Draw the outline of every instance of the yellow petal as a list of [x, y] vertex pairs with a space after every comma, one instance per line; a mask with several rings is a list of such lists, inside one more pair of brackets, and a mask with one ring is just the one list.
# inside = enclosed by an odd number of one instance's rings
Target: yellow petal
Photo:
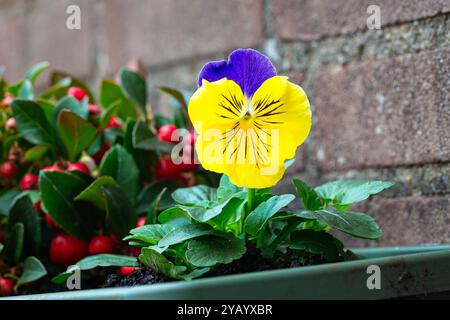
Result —
[[226, 173], [235, 185], [253, 188], [263, 188], [272, 186], [280, 180], [284, 173], [284, 160], [294, 157], [296, 149], [306, 138], [309, 132], [311, 124], [311, 114], [308, 101], [305, 94], [301, 88], [287, 81], [287, 77], [277, 77], [267, 79], [257, 91], [251, 101], [246, 100], [239, 86], [231, 80], [223, 79], [212, 83], [204, 81], [202, 87], [198, 89], [191, 99], [189, 106], [189, 115], [199, 136], [196, 143], [196, 148], [199, 160], [205, 169], [220, 173]]

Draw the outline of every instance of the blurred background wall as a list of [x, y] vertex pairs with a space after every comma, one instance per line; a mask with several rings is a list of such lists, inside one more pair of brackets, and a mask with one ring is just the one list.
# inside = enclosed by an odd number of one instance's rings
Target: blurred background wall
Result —
[[[296, 163], [281, 184], [279, 191], [292, 190], [289, 184], [290, 177], [297, 176], [313, 184], [336, 178], [368, 178], [392, 180], [399, 182], [395, 188], [358, 207], [375, 215], [386, 232], [378, 245], [407, 245], [434, 242], [450, 242], [450, 0], [178, 0], [0, 0], [0, 64], [7, 67], [6, 75], [11, 81], [19, 79], [29, 66], [44, 59], [51, 62], [54, 68], [64, 70], [94, 84], [99, 77], [112, 76], [132, 58], [140, 58], [149, 79], [152, 104], [156, 110], [168, 108], [168, 100], [157, 93], [156, 85], [168, 85], [191, 91], [195, 89], [198, 71], [206, 61], [225, 58], [236, 47], [253, 47], [262, 50], [276, 63], [280, 74], [287, 74], [308, 92], [314, 110], [314, 122], [311, 137], [299, 151]], [[67, 30], [66, 25], [66, 7], [76, 3], [81, 9], [81, 30]], [[381, 30], [370, 30], [366, 27], [367, 7], [373, 3], [381, 8]], [[374, 245], [362, 241], [352, 244]]]

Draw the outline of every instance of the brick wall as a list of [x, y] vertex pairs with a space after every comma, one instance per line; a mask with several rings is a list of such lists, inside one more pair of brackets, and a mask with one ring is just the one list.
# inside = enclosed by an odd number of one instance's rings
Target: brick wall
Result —
[[[298, 176], [313, 184], [338, 178], [369, 178], [393, 180], [399, 182], [395, 188], [360, 206], [377, 217], [387, 235], [379, 241], [378, 245], [410, 245], [424, 243], [450, 243], [450, 0], [230, 0], [224, 1], [186, 0], [0, 0], [0, 64], [7, 65], [7, 74], [12, 80], [19, 78], [27, 67], [40, 60], [48, 60], [55, 66], [93, 83], [102, 75], [111, 76], [132, 57], [139, 57], [148, 71], [152, 104], [164, 112], [167, 100], [156, 92], [155, 85], [172, 85], [192, 91], [195, 87], [197, 72], [206, 61], [225, 58], [230, 51], [238, 47], [255, 47], [268, 54], [277, 65], [280, 73], [287, 74], [307, 90], [314, 109], [314, 121], [312, 133], [305, 146], [298, 154], [297, 161], [279, 187], [279, 191], [290, 190], [289, 177]], [[65, 29], [66, 7], [70, 4], [79, 4], [82, 12], [82, 30], [72, 31]], [[367, 7], [373, 3], [381, 7], [381, 30], [366, 29]], [[363, 241], [349, 243], [363, 246], [376, 244]]]

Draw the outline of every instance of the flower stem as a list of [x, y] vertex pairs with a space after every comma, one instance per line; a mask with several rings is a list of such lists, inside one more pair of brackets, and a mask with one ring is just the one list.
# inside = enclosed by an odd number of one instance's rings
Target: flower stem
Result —
[[253, 212], [254, 207], [255, 189], [251, 188], [247, 188], [247, 216], [252, 210]]

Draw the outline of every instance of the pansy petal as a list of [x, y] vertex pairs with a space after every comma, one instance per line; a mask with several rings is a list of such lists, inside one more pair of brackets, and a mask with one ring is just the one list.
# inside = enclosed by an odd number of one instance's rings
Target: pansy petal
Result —
[[278, 158], [280, 162], [294, 157], [298, 146], [302, 144], [306, 139], [311, 129], [311, 114], [310, 105], [306, 95], [302, 88], [288, 81], [288, 77], [276, 76], [265, 81], [252, 98], [252, 105], [254, 109], [254, 122], [255, 126], [263, 131], [271, 132], [274, 140], [274, 133], [277, 137], [278, 141], [272, 141], [272, 152], [278, 153]]
[[213, 82], [225, 78], [232, 80], [240, 86], [245, 96], [250, 98], [265, 81], [270, 78], [276, 76], [276, 69], [268, 58], [264, 55], [253, 49], [239, 49], [232, 52], [229, 56], [228, 60], [210, 62], [204, 66], [199, 75], [198, 84], [201, 88], [203, 79]]

